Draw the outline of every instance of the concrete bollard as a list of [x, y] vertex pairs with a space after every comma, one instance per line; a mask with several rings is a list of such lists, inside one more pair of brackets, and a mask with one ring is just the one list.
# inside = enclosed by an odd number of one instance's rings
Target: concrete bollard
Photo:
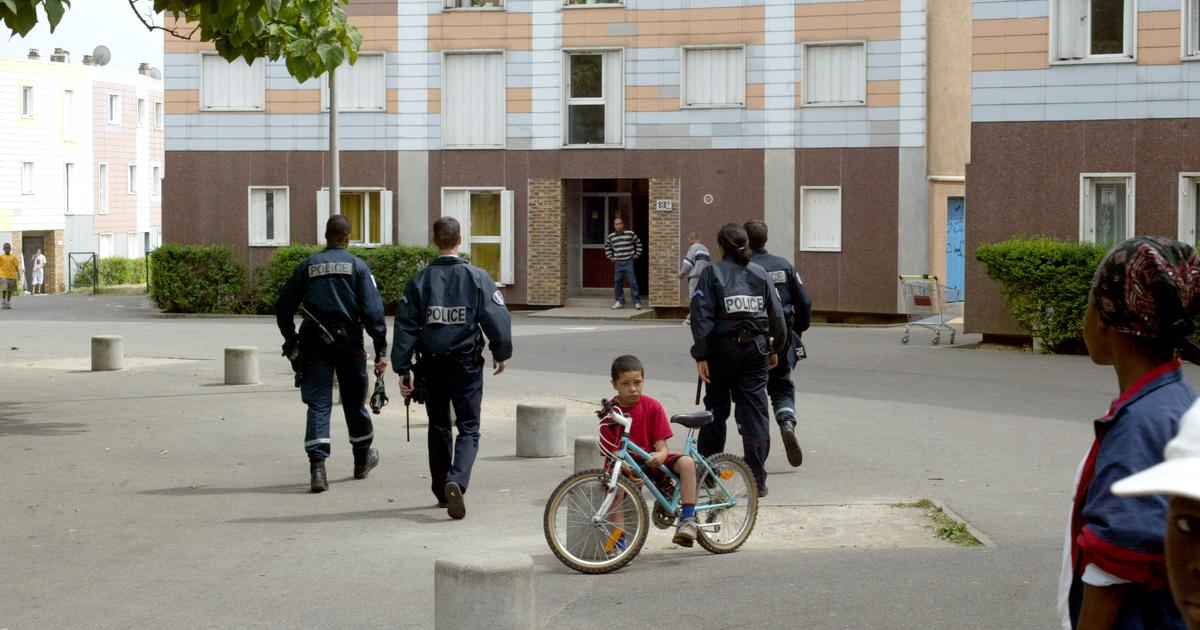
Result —
[[574, 442], [574, 471], [579, 472], [585, 470], [603, 468], [605, 459], [603, 455], [599, 450], [596, 436], [576, 436]]
[[123, 366], [123, 340], [121, 336], [107, 335], [103, 336], [92, 336], [91, 341], [91, 371], [112, 371], [121, 370]]
[[435, 564], [435, 602], [434, 623], [435, 630], [530, 630], [536, 627], [536, 620], [533, 561], [528, 554], [488, 552], [464, 554], [438, 559]]
[[526, 458], [562, 457], [566, 455], [565, 430], [565, 406], [548, 403], [521, 403], [517, 405], [516, 426], [516, 456]]
[[257, 356], [257, 348], [252, 346], [240, 346], [236, 347], [225, 347], [224, 352], [224, 384], [229, 385], [251, 385], [260, 383]]

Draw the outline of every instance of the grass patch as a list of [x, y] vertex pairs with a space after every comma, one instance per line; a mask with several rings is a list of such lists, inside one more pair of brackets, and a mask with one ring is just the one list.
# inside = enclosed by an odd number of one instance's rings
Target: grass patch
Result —
[[932, 501], [928, 499], [922, 499], [915, 502], [898, 504], [893, 507], [900, 508], [913, 508], [925, 510], [927, 517], [933, 522], [934, 536], [956, 545], [966, 547], [981, 546], [982, 544], [969, 530], [966, 524], [951, 517]]

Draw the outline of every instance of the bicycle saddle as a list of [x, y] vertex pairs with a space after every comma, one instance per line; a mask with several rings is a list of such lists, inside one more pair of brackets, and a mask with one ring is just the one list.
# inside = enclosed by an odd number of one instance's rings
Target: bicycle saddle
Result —
[[714, 420], [711, 412], [706, 410], [684, 414], [675, 415], [671, 417], [670, 422], [694, 429], [703, 427], [709, 424]]

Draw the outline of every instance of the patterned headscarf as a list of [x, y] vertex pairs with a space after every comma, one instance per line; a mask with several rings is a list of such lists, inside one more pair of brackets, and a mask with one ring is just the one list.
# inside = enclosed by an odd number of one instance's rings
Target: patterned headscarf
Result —
[[1103, 323], [1123, 333], [1145, 338], [1163, 340], [1179, 348], [1186, 358], [1195, 362], [1193, 356], [1200, 357], [1200, 348], [1187, 339], [1195, 331], [1195, 321], [1200, 312], [1200, 257], [1191, 246], [1161, 237], [1134, 237], [1118, 245], [1107, 254], [1097, 268], [1093, 281], [1093, 299]]

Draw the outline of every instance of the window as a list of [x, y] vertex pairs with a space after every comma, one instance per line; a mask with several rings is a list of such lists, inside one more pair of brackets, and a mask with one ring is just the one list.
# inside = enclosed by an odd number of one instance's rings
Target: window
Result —
[[[386, 111], [386, 66], [384, 53], [360, 53], [355, 64], [343, 64], [336, 69], [337, 93], [339, 112], [368, 111]], [[328, 82], [327, 78], [322, 81], [322, 109], [328, 111]]]
[[138, 174], [136, 165], [128, 165], [128, 193], [136, 195], [138, 192], [137, 187], [138, 183], [137, 176]]
[[1080, 215], [1080, 241], [1113, 245], [1134, 236], [1134, 175], [1121, 173], [1111, 174], [1081, 174]]
[[21, 190], [23, 195], [30, 195], [34, 193], [33, 186], [34, 166], [34, 162], [22, 162], [22, 177], [21, 182], [22, 186]]
[[33, 86], [22, 86], [21, 91], [21, 117], [33, 117]]
[[1193, 246], [1197, 245], [1200, 240], [1200, 173], [1180, 173], [1179, 187], [1178, 240]]
[[112, 247], [113, 235], [110, 233], [103, 233], [99, 235], [98, 258], [103, 259], [111, 257], [112, 253]]
[[828, 42], [803, 45], [803, 71], [804, 83], [802, 87], [803, 104], [807, 106], [820, 105], [866, 105], [866, 47], [864, 42]]
[[155, 195], [161, 195], [162, 191], [162, 168], [158, 165], [152, 165], [152, 193]]
[[[285, 187], [250, 187], [249, 192], [249, 244], [253, 246], [277, 246], [288, 245], [290, 241], [289, 220], [290, 216], [289, 189]], [[323, 238], [323, 230], [318, 236]]]
[[161, 130], [164, 128], [164, 104], [160, 101], [156, 101], [154, 104], [155, 130]]
[[730, 47], [720, 48], [698, 47], [696, 48], [684, 48], [682, 52], [684, 83], [682, 93], [684, 107], [743, 107], [745, 103], [745, 47]]
[[63, 182], [64, 198], [64, 213], [69, 214], [72, 212], [72, 197], [73, 175], [73, 169], [74, 165], [71, 163], [64, 163], [64, 178]]
[[449, 9], [498, 9], [503, 7], [503, 0], [444, 0], [444, 8]]
[[141, 251], [141, 234], [137, 232], [132, 232], [127, 235], [126, 248], [126, 256], [129, 258], [138, 258], [144, 255]]
[[841, 187], [811, 187], [803, 186], [801, 190], [801, 198], [800, 247], [801, 251], [825, 251], [836, 252], [841, 251]]
[[566, 106], [564, 110], [564, 144], [577, 146], [598, 145], [620, 146], [623, 141], [624, 73], [623, 51], [578, 51], [565, 53], [564, 84]]
[[260, 111], [265, 109], [265, 61], [257, 58], [253, 64], [248, 64], [240, 58], [231, 63], [215, 54], [201, 54], [200, 81], [200, 105], [202, 111], [236, 111], [241, 110]]
[[1136, 0], [1051, 0], [1051, 60], [1058, 62], [1067, 62], [1096, 58], [1103, 61], [1132, 60], [1135, 54], [1136, 14]]
[[100, 214], [107, 214], [109, 209], [109, 189], [108, 164], [100, 164], [98, 168], [98, 206]]
[[442, 215], [456, 218], [460, 222], [462, 241], [460, 252], [470, 254], [472, 263], [487, 271], [497, 283], [504, 285], [514, 282], [513, 259], [513, 216], [514, 192], [502, 189], [442, 189]]
[[117, 125], [121, 124], [121, 98], [119, 94], [108, 94], [107, 99], [107, 123], [111, 125]]
[[74, 140], [73, 115], [74, 106], [73, 101], [73, 90], [65, 90], [63, 93], [63, 134], [64, 140]]
[[622, 0], [564, 0], [564, 6], [571, 7], [607, 6], [620, 6], [624, 4]]
[[139, 98], [137, 101], [137, 127], [144, 127], [146, 123], [146, 103], [145, 99]]
[[1188, 58], [1200, 57], [1200, 0], [1185, 0], [1184, 4], [1182, 32], [1183, 36], [1183, 57]]
[[[340, 197], [340, 211], [351, 223], [350, 239], [352, 244], [367, 246], [390, 244], [392, 240], [393, 210], [392, 191], [380, 189], [342, 189]], [[317, 208], [318, 234], [323, 236], [326, 222], [330, 216], [329, 199], [329, 189], [323, 188], [317, 192]]]
[[504, 56], [502, 52], [492, 53], [446, 54], [443, 59], [444, 80], [442, 116], [443, 147], [504, 147], [506, 138], [506, 102]]

